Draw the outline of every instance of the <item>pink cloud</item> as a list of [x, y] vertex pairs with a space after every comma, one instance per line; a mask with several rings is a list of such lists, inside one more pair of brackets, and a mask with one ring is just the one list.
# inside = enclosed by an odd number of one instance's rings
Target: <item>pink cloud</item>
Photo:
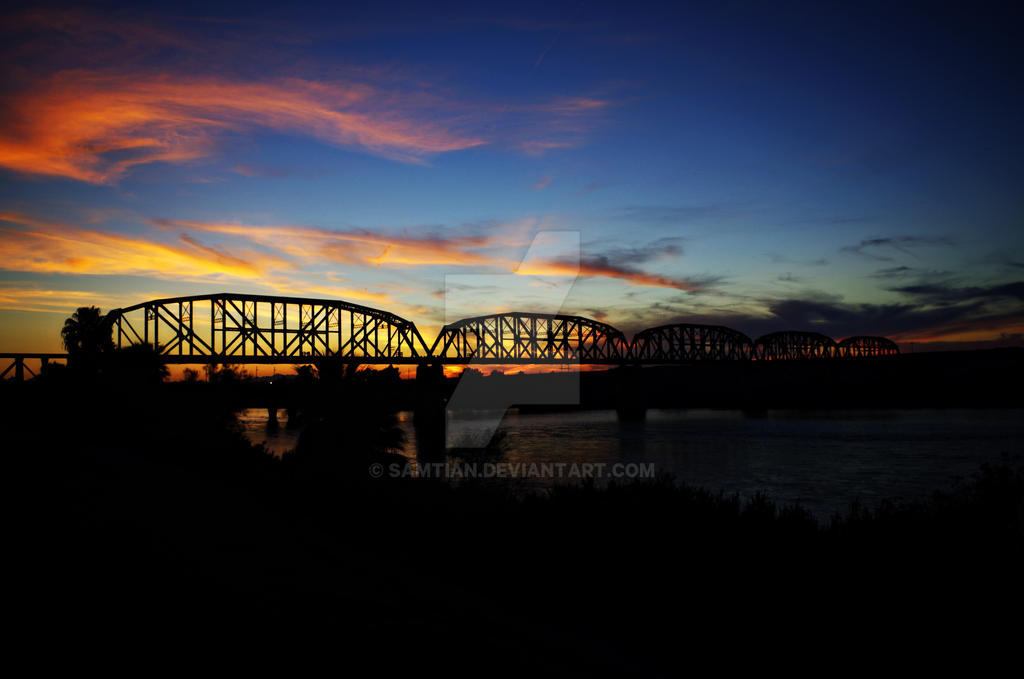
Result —
[[[211, 38], [191, 31], [185, 22], [165, 21], [159, 24], [127, 18], [122, 14], [82, 9], [30, 10], [4, 17], [4, 36], [32, 40], [10, 40], [11, 48], [0, 51], [8, 62], [34, 65], [12, 71], [15, 88], [0, 96], [4, 117], [0, 133], [0, 167], [22, 172], [99, 183], [115, 183], [136, 166], [155, 162], [192, 163], [216, 156], [226, 135], [264, 130], [311, 137], [323, 142], [405, 162], [424, 164], [436, 155], [489, 144], [534, 155], [585, 144], [601, 115], [614, 102], [594, 96], [566, 96], [540, 101], [494, 102], [452, 91], [398, 66], [383, 68], [342, 64], [344, 76], [327, 79], [300, 69], [281, 70], [282, 49], [293, 63], [304, 63], [301, 42], [281, 39], [288, 27], [246, 25], [246, 30]], [[233, 171], [244, 176], [276, 176], [282, 170], [236, 165]], [[224, 66], [248, 63], [249, 76]]]
[[360, 85], [322, 83], [293, 78], [262, 82], [226, 79], [221, 77], [180, 77], [74, 71], [57, 74], [9, 101], [10, 121], [0, 133], [0, 166], [23, 172], [67, 177], [95, 183], [114, 182], [135, 165], [156, 162], [188, 162], [213, 155], [218, 136], [226, 132], [261, 128], [309, 136], [338, 146], [354, 148], [405, 162], [420, 163], [429, 155], [469, 148], [485, 143], [481, 138], [456, 131], [446, 123], [402, 103], [401, 98]]

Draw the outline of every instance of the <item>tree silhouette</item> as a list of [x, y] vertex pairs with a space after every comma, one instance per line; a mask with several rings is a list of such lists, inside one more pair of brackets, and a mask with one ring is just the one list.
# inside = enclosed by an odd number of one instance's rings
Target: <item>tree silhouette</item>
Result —
[[226, 364], [211, 363], [206, 365], [205, 369], [208, 382], [231, 385], [240, 383], [250, 378], [247, 372], [243, 367]]
[[87, 307], [79, 307], [65, 322], [61, 332], [64, 347], [69, 354], [78, 355], [93, 355], [108, 351], [113, 348], [110, 325], [104, 322], [104, 317], [99, 308], [92, 306]]
[[168, 376], [169, 370], [153, 346], [148, 344], [130, 346], [108, 352], [104, 359], [102, 367], [104, 378], [109, 384], [136, 388], [147, 385], [159, 384]]
[[[290, 462], [324, 478], [347, 477], [358, 481], [366, 478], [367, 463], [372, 461], [403, 462], [400, 452], [405, 445], [405, 434], [398, 421], [397, 409], [393, 398], [401, 381], [397, 369], [376, 370], [357, 370], [356, 366], [325, 358], [316, 364], [317, 377], [310, 390], [315, 395], [305, 401], [303, 414], [308, 423], [300, 436], [295, 449], [288, 457]], [[312, 377], [312, 370], [298, 371], [300, 376]]]

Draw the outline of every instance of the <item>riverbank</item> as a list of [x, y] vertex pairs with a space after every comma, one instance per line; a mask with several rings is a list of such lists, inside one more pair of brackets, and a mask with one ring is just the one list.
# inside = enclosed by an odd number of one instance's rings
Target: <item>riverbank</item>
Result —
[[584, 485], [523, 497], [492, 483], [443, 484], [421, 479], [370, 479], [364, 472], [375, 459], [337, 445], [340, 458], [276, 460], [231, 431], [212, 411], [134, 400], [109, 411], [109, 401], [83, 404], [69, 415], [7, 409], [4, 423], [25, 460], [36, 528], [31, 551], [48, 586], [37, 608], [49, 612], [53, 638], [173, 639], [176, 629], [212, 639], [280, 630], [329, 639], [333, 652], [373, 658], [376, 667], [431, 666], [500, 674], [534, 673], [591, 676], [631, 673], [659, 677], [691, 662], [717, 662], [737, 646], [752, 654], [739, 664], [763, 665], [758, 649], [802, 647], [856, 655], [865, 662], [885, 660], [881, 645], [864, 647], [863, 635], [893, 640], [911, 628], [934, 642], [965, 653], [982, 634], [988, 649], [1010, 648], [1003, 610], [1013, 610], [1022, 562], [1022, 472], [1013, 466], [982, 468], [978, 477], [927, 501], [854, 512], [822, 526], [800, 508], [779, 506], [764, 496], [748, 502], [661, 480], [599, 488]]
[[[782, 504], [800, 504], [821, 521], [846, 510], [853, 501], [872, 508], [887, 499], [918, 500], [948, 486], [954, 477], [967, 477], [985, 463], [997, 462], [1002, 454], [1024, 453], [1024, 409], [929, 409], [771, 410], [762, 413], [704, 409], [651, 409], [643, 422], [621, 422], [614, 410], [580, 410], [538, 413], [514, 407], [500, 419], [498, 447], [485, 460], [505, 467], [497, 471], [522, 487], [537, 489], [581, 482], [589, 477], [601, 485], [614, 478], [624, 480], [614, 465], [629, 473], [628, 465], [650, 465], [657, 474], [670, 475], [685, 484], [748, 499], [764, 492]], [[283, 410], [277, 427], [268, 431], [266, 411], [254, 408], [241, 414], [245, 436], [254, 443], [264, 442], [276, 456], [295, 447], [301, 429], [288, 429]], [[419, 463], [417, 434], [412, 411], [401, 411], [397, 418], [406, 440], [403, 452], [415, 474]], [[546, 471], [541, 465], [577, 465]], [[489, 423], [486, 418], [461, 424], [476, 426]], [[483, 474], [494, 473], [479, 465], [471, 471]], [[584, 464], [595, 468], [587, 474], [580, 471]]]

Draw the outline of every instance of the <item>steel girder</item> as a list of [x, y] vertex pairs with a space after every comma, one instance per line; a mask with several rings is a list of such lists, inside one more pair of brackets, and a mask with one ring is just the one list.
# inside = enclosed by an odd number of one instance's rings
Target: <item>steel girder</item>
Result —
[[152, 344], [167, 363], [307, 363], [319, 358], [334, 357], [362, 362], [419, 363], [429, 356], [426, 345], [413, 323], [389, 312], [336, 300], [221, 293], [147, 301], [127, 308], [113, 310], [107, 314], [117, 348], [134, 344]]
[[563, 363], [618, 364], [627, 362], [629, 345], [622, 332], [609, 325], [580, 316], [550, 315], [523, 312], [511, 312], [464, 319], [444, 326], [431, 348], [431, 355], [443, 362], [466, 362], [500, 364], [521, 363]]
[[834, 358], [839, 356], [838, 346], [833, 339], [819, 333], [796, 331], [782, 331], [768, 334], [758, 338], [755, 344], [755, 358], [759, 360], [796, 360]]
[[751, 339], [741, 332], [723, 326], [692, 324], [671, 324], [648, 329], [635, 334], [631, 347], [630, 356], [634, 361], [647, 362], [682, 362], [720, 360], [746, 360], [752, 357], [753, 347]]
[[888, 338], [873, 336], [851, 336], [838, 343], [840, 355], [845, 358], [853, 358], [896, 355], [900, 353], [898, 345]]
[[[820, 333], [787, 331], [764, 335], [755, 342], [742, 333], [724, 326], [680, 323], [642, 330], [629, 343], [622, 332], [607, 324], [580, 316], [512, 312], [468, 318], [446, 325], [428, 349], [414, 323], [389, 312], [338, 300], [242, 294], [223, 293], [152, 300], [109, 312], [105, 318], [118, 348], [138, 344], [153, 345], [166, 363], [309, 363], [328, 356], [358, 363], [399, 364], [449, 363], [532, 364], [666, 364], [708, 361], [791, 360], [891, 356], [900, 353], [897, 344], [883, 337], [853, 336], [838, 343]], [[26, 355], [8, 355], [12, 362], [3, 373], [23, 375]]]

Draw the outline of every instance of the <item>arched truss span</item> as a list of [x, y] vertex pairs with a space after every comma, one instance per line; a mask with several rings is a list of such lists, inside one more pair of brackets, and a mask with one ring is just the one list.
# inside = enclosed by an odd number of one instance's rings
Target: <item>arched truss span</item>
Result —
[[337, 300], [220, 293], [215, 294], [153, 300], [109, 312], [106, 319], [111, 323], [115, 345], [152, 344], [168, 363], [305, 363], [318, 358], [335, 357], [367, 363], [420, 363], [430, 354], [414, 323], [388, 312]]
[[692, 324], [672, 324], [644, 330], [636, 334], [633, 339], [630, 356], [632, 360], [643, 362], [662, 362], [666, 363], [700, 361], [745, 360], [751, 358], [753, 351], [753, 344], [750, 338], [740, 332], [724, 326]]
[[852, 357], [890, 356], [900, 354], [898, 344], [887, 338], [874, 336], [852, 336], [841, 341], [838, 345], [840, 357]]
[[838, 345], [829, 337], [816, 332], [784, 331], [767, 334], [757, 339], [754, 349], [755, 357], [760, 360], [781, 360], [833, 358], [838, 356]]
[[499, 314], [463, 319], [445, 326], [436, 339], [430, 353], [436, 358], [446, 362], [469, 361], [476, 363], [561, 363], [620, 364], [628, 358], [628, 345], [622, 332], [609, 325], [580, 316], [550, 315], [521, 312]]

